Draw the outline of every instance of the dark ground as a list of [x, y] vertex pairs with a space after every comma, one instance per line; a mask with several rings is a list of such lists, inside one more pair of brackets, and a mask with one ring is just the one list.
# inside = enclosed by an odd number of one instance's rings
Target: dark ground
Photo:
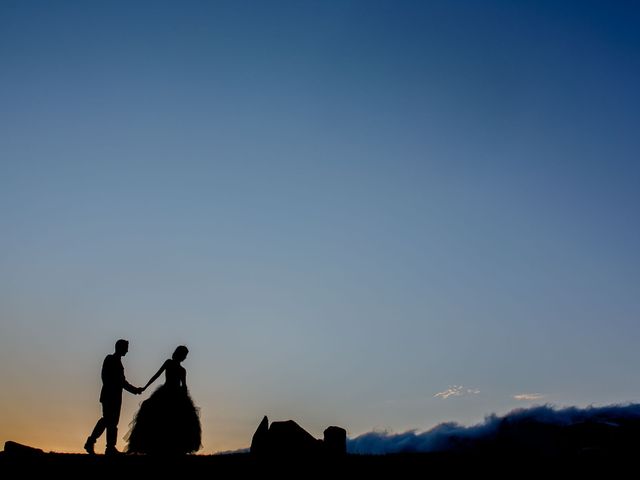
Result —
[[541, 420], [536, 412], [540, 409], [547, 417], [555, 412], [547, 408], [525, 411], [499, 418], [490, 433], [482, 436], [451, 436], [447, 438], [448, 451], [437, 453], [409, 453], [382, 455], [355, 455], [339, 454], [345, 450], [320, 448], [317, 441], [293, 422], [275, 422], [272, 426], [288, 427], [277, 435], [264, 438], [258, 443], [255, 434], [252, 443], [255, 454], [197, 455], [178, 456], [126, 455], [113, 456], [78, 454], [46, 453], [38, 449], [7, 441], [0, 455], [0, 480], [18, 478], [84, 479], [107, 478], [113, 480], [142, 479], [239, 478], [279, 479], [330, 478], [434, 478], [447, 480], [451, 478], [537, 478], [640, 478], [640, 415], [636, 415], [637, 405], [576, 411], [585, 415], [572, 422], [553, 422]]
[[578, 475], [586, 475], [590, 478], [611, 478], [618, 473], [626, 472], [625, 477], [632, 478], [637, 476], [640, 456], [629, 452], [618, 454], [593, 450], [577, 452], [563, 456], [546, 457], [524, 452], [482, 454], [470, 453], [433, 453], [381, 455], [348, 455], [336, 458], [320, 457], [265, 459], [259, 460], [248, 454], [208, 455], [192, 455], [176, 458], [156, 457], [141, 455], [124, 455], [113, 457], [101, 455], [42, 453], [0, 453], [0, 477], [5, 478], [110, 478], [115, 479], [142, 478], [193, 478], [197, 476], [209, 478], [341, 478], [345, 477], [402, 478], [410, 475], [417, 478], [465, 478], [481, 476], [508, 478], [527, 477], [548, 478], [564, 477], [574, 478]]

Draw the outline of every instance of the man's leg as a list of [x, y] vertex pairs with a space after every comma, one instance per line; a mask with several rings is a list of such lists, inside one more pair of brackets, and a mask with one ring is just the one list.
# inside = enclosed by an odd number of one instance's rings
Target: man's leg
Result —
[[102, 434], [106, 428], [107, 425], [104, 416], [98, 420], [91, 434], [87, 439], [85, 443], [84, 448], [89, 454], [95, 454], [94, 447], [96, 441]]
[[105, 420], [107, 433], [106, 440], [106, 448], [105, 453], [118, 453], [116, 446], [117, 442], [118, 426], [121, 406], [121, 402], [115, 402], [113, 403], [103, 404], [103, 417]]

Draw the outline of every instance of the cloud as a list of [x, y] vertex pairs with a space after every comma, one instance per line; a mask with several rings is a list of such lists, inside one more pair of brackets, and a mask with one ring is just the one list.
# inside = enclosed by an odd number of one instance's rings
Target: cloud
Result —
[[214, 455], [228, 455], [241, 454], [250, 453], [250, 449], [248, 446], [247, 448], [243, 448], [234, 450], [229, 450], [217, 451], [212, 454]]
[[525, 401], [533, 401], [542, 399], [546, 397], [546, 395], [545, 394], [535, 393], [522, 393], [513, 395], [514, 400]]
[[[347, 441], [347, 452], [361, 454], [383, 454], [413, 452], [461, 451], [480, 445], [498, 445], [503, 442], [513, 447], [520, 445], [528, 449], [537, 448], [540, 452], [554, 447], [552, 435], [561, 435], [564, 427], [584, 428], [589, 425], [595, 425], [599, 428], [606, 428], [608, 433], [602, 438], [614, 438], [617, 432], [634, 431], [629, 426], [637, 425], [640, 420], [640, 404], [631, 404], [584, 408], [572, 407], [557, 409], [548, 405], [514, 410], [503, 416], [492, 414], [486, 417], [482, 423], [472, 426], [462, 426], [454, 422], [442, 423], [428, 431], [420, 433], [414, 430], [396, 434], [383, 431], [369, 432]], [[532, 425], [543, 427], [537, 431], [547, 433], [531, 436]], [[590, 438], [574, 434], [571, 438]]]
[[449, 386], [447, 390], [437, 393], [432, 396], [435, 398], [439, 398], [446, 399], [450, 397], [454, 397], [466, 395], [477, 394], [481, 393], [479, 389], [471, 388], [466, 388], [460, 385]]

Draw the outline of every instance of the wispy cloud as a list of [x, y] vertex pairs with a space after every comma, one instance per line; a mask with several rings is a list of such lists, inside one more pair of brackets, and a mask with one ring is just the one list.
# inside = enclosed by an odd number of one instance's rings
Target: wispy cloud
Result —
[[467, 388], [461, 385], [454, 385], [441, 392], [435, 393], [432, 397], [446, 399], [450, 397], [456, 397], [466, 395], [480, 394], [480, 389], [471, 388]]
[[542, 399], [546, 397], [546, 395], [545, 394], [537, 393], [522, 393], [513, 395], [513, 399], [520, 401], [533, 401]]

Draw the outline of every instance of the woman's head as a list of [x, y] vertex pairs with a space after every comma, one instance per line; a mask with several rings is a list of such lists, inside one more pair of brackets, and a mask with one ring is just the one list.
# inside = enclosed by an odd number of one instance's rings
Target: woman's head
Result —
[[176, 348], [172, 356], [173, 359], [177, 361], [182, 361], [187, 358], [188, 351], [187, 347], [182, 345]]

